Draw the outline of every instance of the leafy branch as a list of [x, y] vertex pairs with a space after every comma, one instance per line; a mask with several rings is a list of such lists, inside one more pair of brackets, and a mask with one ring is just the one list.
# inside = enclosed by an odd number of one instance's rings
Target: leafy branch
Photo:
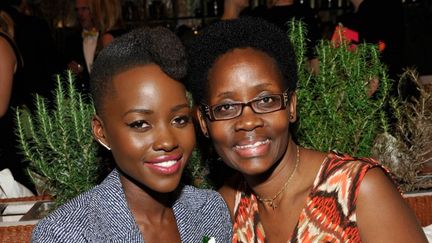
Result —
[[54, 104], [49, 104], [47, 100], [40, 96], [36, 96], [36, 109], [33, 113], [27, 109], [17, 109], [16, 114], [16, 122], [17, 126], [16, 133], [22, 151], [26, 160], [30, 162], [27, 170], [32, 180], [35, 184], [39, 194], [47, 193], [54, 197], [57, 204], [62, 204], [67, 200], [89, 189], [96, 184], [99, 167], [97, 159], [97, 146], [94, 141], [91, 132], [90, 121], [95, 111], [92, 102], [77, 91], [75, 87], [73, 75], [68, 71], [64, 80], [60, 75], [56, 76], [57, 87], [54, 94]]

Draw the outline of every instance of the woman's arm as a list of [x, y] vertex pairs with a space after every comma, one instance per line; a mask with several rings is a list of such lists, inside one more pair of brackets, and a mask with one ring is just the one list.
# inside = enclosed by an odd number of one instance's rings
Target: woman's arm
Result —
[[12, 47], [4, 38], [0, 37], [0, 61], [1, 59], [0, 66], [0, 118], [4, 116], [7, 111], [9, 104], [12, 91], [12, 87], [14, 72], [15, 74], [16, 66], [17, 62], [15, 54]]
[[362, 241], [365, 242], [408, 242], [412, 243], [417, 242], [427, 242], [425, 235], [413, 212], [405, 202], [395, 186], [388, 176], [384, 174], [383, 170], [379, 168], [374, 168], [367, 172], [360, 186], [357, 204], [357, 221]]

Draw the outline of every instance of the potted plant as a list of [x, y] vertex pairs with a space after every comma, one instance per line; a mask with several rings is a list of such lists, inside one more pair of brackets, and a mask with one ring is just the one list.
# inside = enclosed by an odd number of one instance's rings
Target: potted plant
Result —
[[[298, 63], [299, 82], [298, 93], [298, 107], [299, 119], [296, 132], [298, 142], [303, 146], [323, 151], [336, 150], [356, 156], [370, 156], [374, 157], [390, 170], [402, 192], [424, 226], [432, 223], [432, 192], [422, 195], [410, 193], [432, 188], [432, 175], [428, 169], [432, 162], [432, 94], [425, 92], [419, 84], [419, 96], [414, 99], [404, 99], [400, 97], [389, 97], [391, 82], [387, 76], [386, 67], [380, 62], [378, 48], [371, 44], [361, 44], [354, 47], [347, 42], [343, 41], [337, 44], [324, 40], [317, 46], [317, 52], [320, 63], [320, 69], [317, 75], [310, 74], [305, 63], [304, 27], [301, 22], [294, 21], [289, 23], [290, 29], [289, 36], [294, 45]], [[410, 80], [416, 84], [418, 76], [412, 71], [408, 70], [402, 76], [398, 84], [403, 84]], [[379, 89], [371, 96], [369, 83], [374, 80], [379, 80]]]
[[[390, 81], [387, 76], [385, 67], [380, 61], [377, 47], [370, 44], [361, 44], [354, 47], [345, 41], [336, 44], [328, 40], [322, 40], [316, 49], [320, 63], [319, 72], [314, 75], [307, 69], [305, 53], [305, 35], [306, 29], [300, 21], [291, 21], [289, 25], [289, 37], [294, 45], [297, 60], [299, 81], [297, 93], [298, 97], [297, 108], [299, 116], [296, 132], [297, 141], [303, 146], [316, 149], [321, 151], [336, 150], [356, 156], [370, 156], [375, 137], [385, 129], [388, 124], [384, 110], [388, 97]], [[371, 96], [370, 89], [370, 83], [377, 80], [380, 88]]]
[[392, 113], [395, 117], [395, 125], [392, 130], [383, 132], [376, 138], [372, 152], [384, 165], [392, 171], [404, 192], [412, 192], [432, 188], [432, 93], [426, 92], [419, 82], [417, 73], [413, 70], [407, 70], [401, 77], [399, 91], [406, 82], [414, 84], [418, 91], [417, 96], [404, 99], [400, 98], [394, 98], [390, 101]]
[[430, 191], [432, 184], [432, 93], [428, 93], [420, 84], [418, 80], [418, 74], [413, 70], [407, 70], [402, 76], [400, 81], [399, 90], [403, 89], [404, 84], [409, 83], [417, 88], [418, 94], [414, 96], [405, 98], [397, 97], [391, 100], [392, 115], [393, 113], [395, 118], [394, 126], [391, 130], [385, 131], [377, 136], [372, 149], [372, 154], [382, 162], [392, 173], [407, 201], [415, 211], [420, 221], [424, 226], [432, 224], [432, 192]]
[[90, 99], [76, 90], [73, 75], [69, 70], [63, 79], [60, 75], [56, 76], [57, 87], [54, 93], [53, 104], [49, 103], [46, 98], [37, 95], [35, 98], [36, 108], [33, 112], [26, 109], [17, 109], [16, 114], [16, 132], [20, 146], [25, 159], [29, 161], [28, 173], [34, 183], [39, 194], [49, 194], [54, 198], [57, 206], [80, 193], [89, 189], [96, 184], [100, 167], [100, 162], [97, 158], [97, 146], [92, 137], [90, 122], [95, 110]]

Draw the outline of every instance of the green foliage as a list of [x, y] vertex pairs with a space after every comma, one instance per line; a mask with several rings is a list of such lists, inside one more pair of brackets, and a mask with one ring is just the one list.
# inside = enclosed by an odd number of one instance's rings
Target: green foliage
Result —
[[92, 136], [90, 123], [94, 110], [92, 103], [76, 90], [71, 72], [67, 72], [65, 81], [59, 74], [56, 78], [57, 83], [53, 103], [49, 105], [47, 100], [40, 96], [36, 96], [36, 109], [33, 113], [25, 109], [18, 109], [16, 113], [17, 135], [24, 158], [29, 161], [28, 173], [35, 184], [39, 193], [48, 193], [54, 197], [57, 204], [62, 204], [67, 200], [89, 189], [96, 184], [97, 174], [99, 167], [96, 159], [97, 147]]
[[[388, 95], [390, 83], [386, 73], [386, 69], [380, 61], [377, 46], [369, 44], [361, 44], [354, 48], [345, 42], [336, 45], [329, 41], [323, 39], [317, 47], [317, 52], [320, 65], [318, 74], [312, 75], [308, 68], [306, 59], [304, 55], [305, 51], [304, 36], [305, 31], [302, 23], [298, 21], [289, 22], [290, 29], [289, 36], [294, 45], [298, 63], [299, 81], [297, 107], [299, 118], [297, 130], [297, 139], [301, 145], [307, 147], [322, 151], [335, 150], [358, 156], [368, 156], [374, 140], [377, 134], [387, 127], [387, 120], [384, 111]], [[371, 98], [368, 94], [369, 82], [378, 80], [379, 88]]]
[[395, 97], [390, 101], [391, 111], [395, 118], [394, 128], [379, 135], [375, 141], [372, 151], [373, 155], [380, 160], [382, 164], [391, 171], [400, 188], [404, 192], [422, 190], [432, 188], [432, 177], [430, 170], [432, 163], [432, 93], [428, 93], [422, 86], [418, 78], [418, 74], [413, 70], [408, 69], [403, 73], [399, 82], [399, 90], [401, 94], [402, 85], [411, 86], [417, 88], [418, 93], [409, 98]]
[[211, 181], [206, 176], [208, 173], [208, 166], [204, 164], [203, 157], [202, 159], [201, 152], [197, 149], [195, 149], [192, 154], [188, 162], [188, 164], [186, 169], [184, 173], [187, 179], [186, 183], [189, 184], [193, 185], [199, 188], [206, 188], [204, 189], [214, 188]]

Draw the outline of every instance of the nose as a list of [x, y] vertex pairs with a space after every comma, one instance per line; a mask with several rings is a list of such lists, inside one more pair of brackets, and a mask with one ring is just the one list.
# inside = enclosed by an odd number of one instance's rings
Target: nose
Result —
[[173, 150], [177, 148], [178, 146], [178, 142], [177, 137], [176, 137], [171, 129], [175, 129], [164, 126], [157, 130], [155, 137], [155, 140], [153, 144], [153, 148], [156, 152], [160, 150], [168, 152]]
[[242, 113], [239, 117], [235, 118], [237, 119], [235, 126], [236, 131], [244, 130], [245, 131], [251, 131], [255, 129], [264, 125], [264, 122], [260, 115], [255, 113], [250, 106], [245, 106]]

